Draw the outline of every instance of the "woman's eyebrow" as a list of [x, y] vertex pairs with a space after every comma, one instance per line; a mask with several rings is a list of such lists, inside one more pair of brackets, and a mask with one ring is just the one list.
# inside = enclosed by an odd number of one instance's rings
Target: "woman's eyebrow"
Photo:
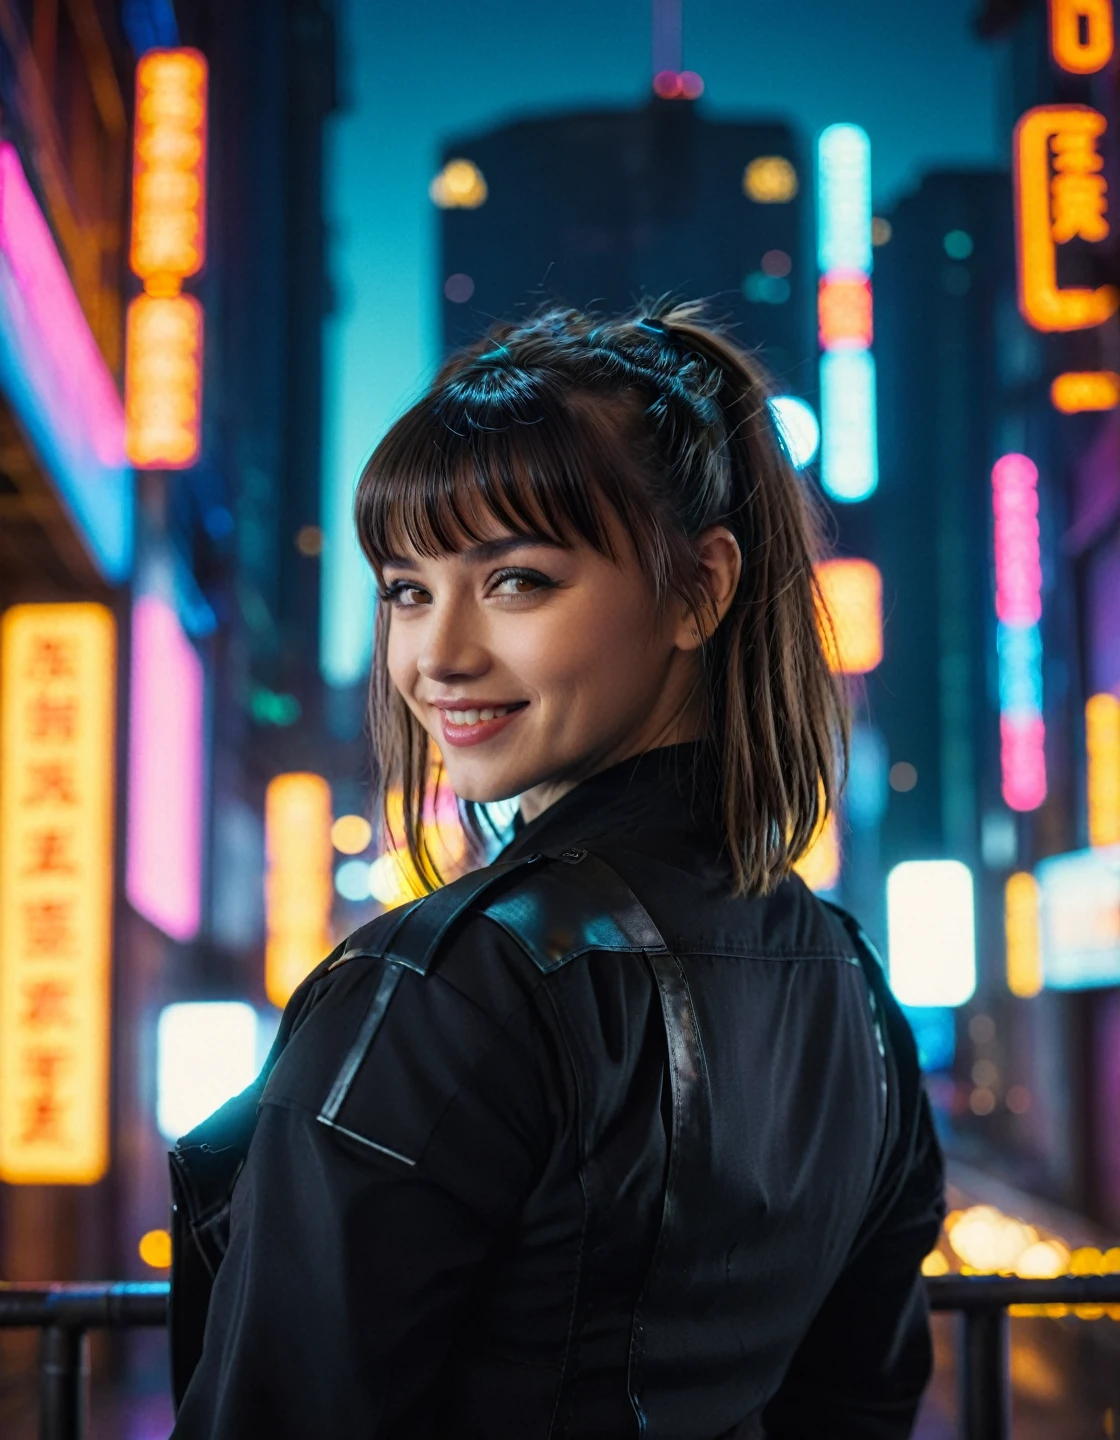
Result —
[[[526, 532], [479, 543], [455, 553], [455, 557], [468, 563], [491, 561], [512, 550], [527, 546], [540, 546], [558, 549], [564, 548], [558, 540], [542, 534]], [[418, 563], [416, 556], [408, 557], [389, 554], [383, 557], [380, 564], [384, 567], [412, 568]]]

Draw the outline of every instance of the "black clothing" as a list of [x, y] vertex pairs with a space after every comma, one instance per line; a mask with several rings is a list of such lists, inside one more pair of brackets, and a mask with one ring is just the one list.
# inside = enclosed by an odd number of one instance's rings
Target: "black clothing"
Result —
[[919, 1261], [934, 1245], [942, 1214], [940, 1159], [905, 1022], [879, 979], [870, 989], [844, 921], [792, 878], [767, 898], [730, 899], [714, 782], [689, 745], [654, 752], [591, 778], [521, 830], [504, 858], [580, 845], [610, 863], [652, 915], [672, 956], [594, 949], [548, 970], [493, 916], [473, 911], [455, 928], [426, 977], [404, 970], [333, 1127], [317, 1123], [337, 1070], [385, 977], [385, 961], [358, 958], [326, 970], [298, 995], [291, 1037], [267, 1083], [255, 1135], [234, 1193], [230, 1246], [215, 1283], [202, 1360], [183, 1401], [173, 1440], [346, 1440], [650, 1436], [658, 1439], [897, 1440], [908, 1435], [931, 1360]]

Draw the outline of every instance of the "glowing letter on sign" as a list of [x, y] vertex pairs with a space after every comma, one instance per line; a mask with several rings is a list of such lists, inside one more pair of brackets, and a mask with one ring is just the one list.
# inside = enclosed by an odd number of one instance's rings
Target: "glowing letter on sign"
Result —
[[1068, 72], [1081, 75], [1097, 73], [1105, 67], [1113, 57], [1114, 45], [1113, 0], [1049, 0], [1051, 53], [1057, 65]]
[[159, 298], [143, 295], [130, 302], [127, 319], [126, 443], [129, 460], [138, 468], [178, 469], [191, 466], [197, 461], [201, 442], [201, 419], [203, 311], [196, 299], [186, 295]]
[[13, 1184], [96, 1183], [107, 1169], [109, 1141], [109, 1065], [116, 639], [113, 617], [102, 605], [84, 603], [15, 606], [0, 622], [0, 1080], [0, 1179]]
[[203, 723], [204, 676], [201, 660], [179, 625], [175, 612], [164, 600], [144, 595], [134, 603], [132, 636], [128, 851], [125, 892], [134, 908], [176, 940], [188, 941], [198, 932], [200, 920]]
[[821, 626], [822, 637], [832, 671], [845, 674], [863, 674], [875, 669], [882, 660], [882, 582], [879, 570], [873, 563], [860, 559], [835, 559], [818, 564], [815, 571], [821, 604], [828, 619]]
[[1107, 188], [1097, 144], [1106, 127], [1105, 116], [1085, 106], [1039, 106], [1026, 112], [1016, 126], [1014, 139], [1018, 259], [1019, 305], [1025, 319], [1039, 331], [1068, 331], [1096, 326], [1114, 314], [1120, 304], [1120, 294], [1115, 287], [1059, 288], [1057, 282], [1056, 246], [1077, 237], [1094, 243], [1108, 237]]
[[1034, 997], [1042, 988], [1039, 906], [1039, 886], [1034, 876], [1027, 872], [1019, 872], [1009, 876], [1005, 891], [1005, 932], [1007, 984], [1012, 994], [1024, 998]]
[[976, 988], [974, 904], [972, 874], [963, 863], [951, 860], [903, 862], [889, 872], [887, 883], [889, 970], [891, 988], [901, 1004], [912, 1006], [959, 1006], [968, 1002]]
[[1052, 402], [1056, 409], [1063, 413], [1078, 413], [1086, 411], [1103, 411], [1115, 408], [1120, 404], [1120, 375], [1110, 371], [1091, 372], [1066, 372], [1057, 376], [1052, 383], [1050, 393]]
[[179, 281], [198, 272], [204, 263], [207, 108], [207, 66], [204, 57], [194, 49], [149, 50], [137, 63], [131, 266], [152, 294], [175, 294]]
[[871, 352], [866, 350], [839, 350], [822, 354], [820, 366], [822, 429], [821, 480], [823, 488], [834, 500], [859, 501], [871, 495], [877, 487], [878, 476], [877, 467], [875, 365]]
[[330, 787], [325, 779], [315, 774], [295, 773], [278, 776], [268, 786], [265, 809], [267, 866], [266, 891], [267, 940], [266, 945], [266, 992], [271, 1003], [282, 1008], [305, 976], [331, 949], [330, 915], [333, 897], [331, 824], [332, 816]]
[[1096, 847], [1120, 844], [1120, 699], [1109, 693], [1101, 693], [1088, 698], [1085, 711], [1086, 725], [1088, 824], [1090, 846]]
[[819, 269], [824, 274], [834, 270], [848, 270], [869, 274], [872, 268], [870, 143], [865, 130], [853, 124], [833, 124], [821, 133], [818, 143], [819, 222], [818, 255]]

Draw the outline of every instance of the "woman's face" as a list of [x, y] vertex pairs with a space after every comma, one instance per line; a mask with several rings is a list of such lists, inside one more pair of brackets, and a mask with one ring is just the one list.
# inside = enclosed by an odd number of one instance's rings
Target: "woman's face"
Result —
[[[484, 542], [436, 559], [401, 554], [382, 566], [383, 602], [390, 606], [387, 658], [391, 680], [441, 751], [452, 788], [463, 800], [492, 801], [522, 795], [522, 813], [530, 819], [586, 776], [646, 749], [690, 738], [696, 733], [699, 634], [683, 602], [672, 600], [659, 608], [622, 526], [610, 515], [608, 522], [618, 564], [582, 542], [569, 547], [508, 532], [496, 522]], [[728, 532], [721, 529], [724, 567], [738, 575], [738, 548]]]

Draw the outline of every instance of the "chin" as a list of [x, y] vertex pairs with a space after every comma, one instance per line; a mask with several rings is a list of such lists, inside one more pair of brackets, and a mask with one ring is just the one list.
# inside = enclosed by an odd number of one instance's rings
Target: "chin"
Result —
[[526, 785], [519, 780], [511, 779], [506, 771], [480, 764], [448, 764], [445, 754], [444, 767], [449, 783], [456, 796], [463, 801], [485, 804], [508, 800], [521, 794]]

